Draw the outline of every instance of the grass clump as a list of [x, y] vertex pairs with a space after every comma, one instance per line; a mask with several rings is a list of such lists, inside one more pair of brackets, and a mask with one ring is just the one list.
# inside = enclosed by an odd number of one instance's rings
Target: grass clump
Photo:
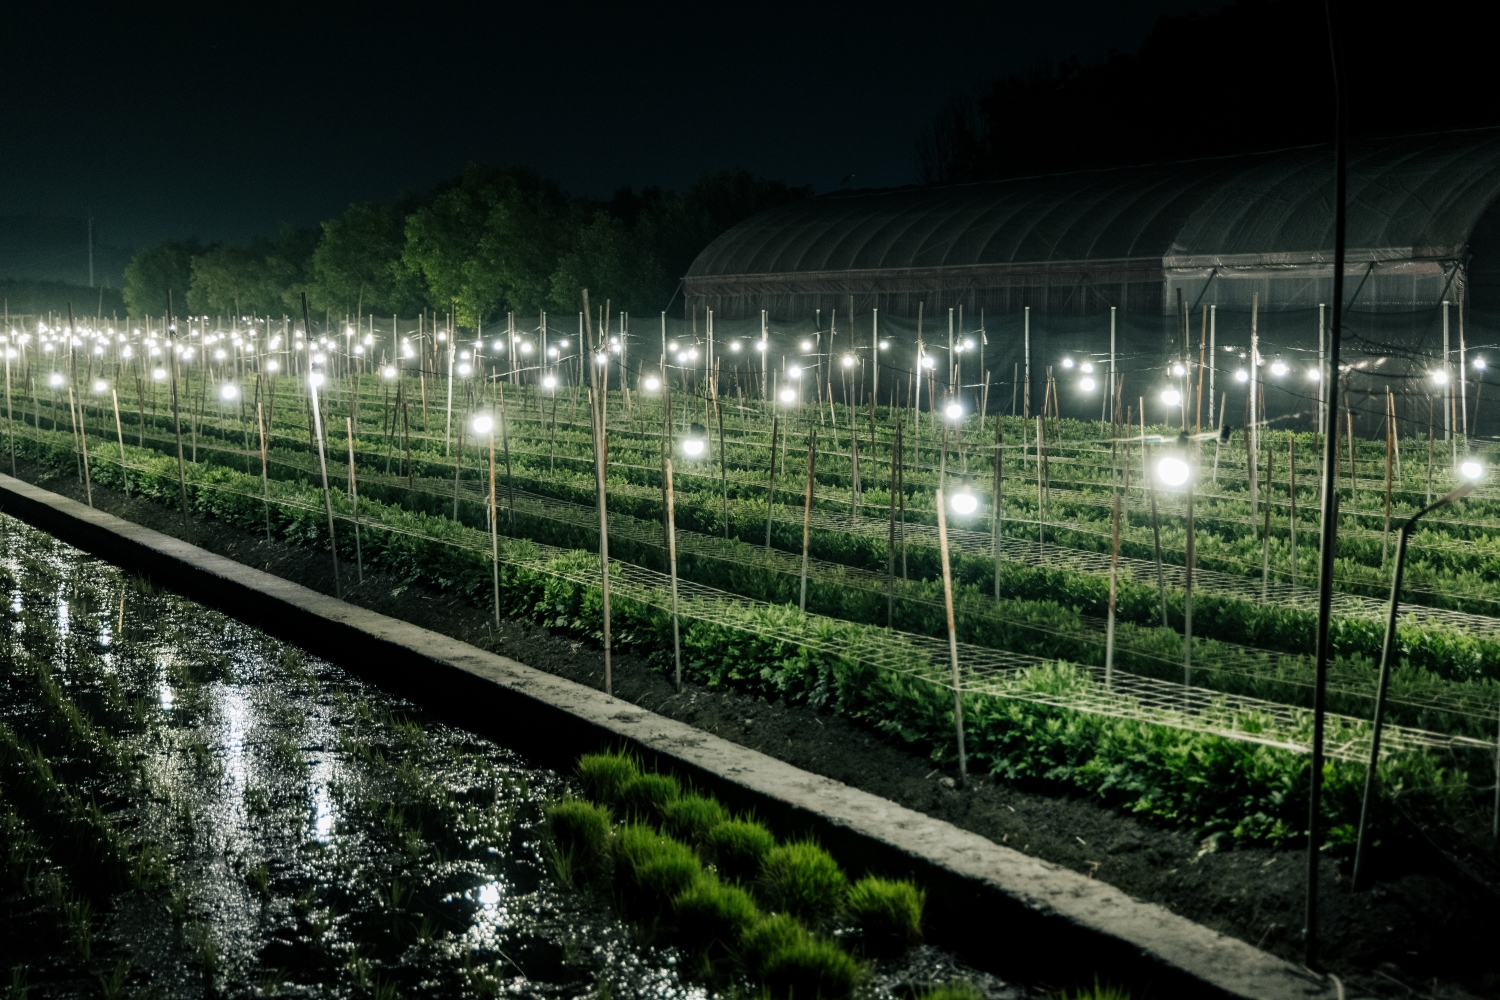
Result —
[[701, 845], [706, 859], [716, 867], [721, 877], [748, 884], [758, 876], [763, 859], [775, 846], [775, 838], [767, 828], [756, 822], [745, 820], [732, 820], [719, 824], [707, 832]]
[[761, 913], [749, 893], [738, 886], [724, 884], [713, 874], [703, 873], [682, 893], [673, 900], [673, 910], [679, 930], [678, 939], [690, 952], [703, 955], [715, 963], [725, 961], [735, 953], [745, 932], [761, 920]]
[[639, 767], [633, 759], [621, 751], [582, 755], [577, 763], [577, 773], [587, 797], [597, 802], [613, 806], [619, 803], [621, 789], [640, 775]]
[[712, 830], [730, 819], [728, 812], [716, 799], [694, 794], [690, 794], [668, 803], [663, 810], [663, 832], [677, 839], [696, 847], [701, 847]]
[[566, 871], [568, 883], [575, 874], [591, 875], [601, 872], [605, 867], [609, 858], [611, 834], [610, 812], [608, 807], [581, 800], [571, 799], [547, 805], [544, 811], [555, 849], [554, 863], [561, 875]]
[[918, 995], [917, 1000], [983, 1000], [984, 994], [970, 981], [959, 980], [933, 986]]
[[776, 1000], [844, 1000], [852, 995], [860, 979], [860, 967], [853, 958], [831, 939], [817, 937], [804, 933], [769, 954], [760, 970], [760, 977], [769, 995]]
[[862, 931], [868, 948], [876, 952], [897, 951], [920, 943], [922, 936], [922, 918], [925, 905], [925, 892], [909, 881], [866, 877], [856, 882], [849, 888], [844, 904], [845, 912]]
[[811, 841], [799, 841], [774, 847], [763, 857], [757, 888], [760, 897], [769, 910], [790, 913], [812, 926], [825, 922], [837, 912], [848, 892], [848, 881], [831, 855]]
[[1126, 989], [1109, 985], [1101, 985], [1096, 977], [1092, 987], [1082, 988], [1070, 995], [1066, 990], [1059, 994], [1059, 1000], [1131, 1000], [1131, 995]]
[[616, 882], [623, 904], [628, 911], [643, 916], [656, 916], [667, 911], [675, 898], [689, 889], [702, 873], [701, 864], [691, 848], [662, 836], [649, 826], [642, 824], [633, 824], [620, 829], [615, 839]]
[[661, 823], [668, 807], [683, 797], [678, 781], [669, 775], [649, 773], [642, 774], [627, 782], [619, 789], [620, 805], [629, 817], [638, 822]]
[[742, 964], [753, 973], [759, 973], [771, 955], [793, 944], [808, 933], [795, 918], [784, 912], [764, 916], [743, 931], [740, 943], [740, 955]]

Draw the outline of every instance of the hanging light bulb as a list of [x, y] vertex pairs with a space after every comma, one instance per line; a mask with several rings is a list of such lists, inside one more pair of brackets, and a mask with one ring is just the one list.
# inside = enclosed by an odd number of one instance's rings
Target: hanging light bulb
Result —
[[1085, 362], [1081, 364], [1080, 369], [1084, 374], [1092, 374], [1096, 368], [1091, 362]]
[[792, 404], [796, 399], [796, 392], [792, 389], [788, 387], [780, 390], [779, 395], [780, 401], [784, 404]]
[[803, 340], [800, 344], [800, 349], [804, 352], [810, 352], [813, 346], [811, 341], [807, 340]]
[[958, 402], [951, 402], [945, 406], [944, 414], [950, 420], [956, 421], [962, 418], [963, 414], [963, 408]]
[[1161, 399], [1164, 405], [1171, 407], [1179, 405], [1181, 401], [1181, 394], [1175, 389], [1168, 388], [1161, 393]]
[[311, 372], [308, 377], [308, 382], [311, 387], [316, 388], [324, 384], [324, 375], [320, 372]]
[[1182, 459], [1172, 456], [1165, 456], [1158, 461], [1157, 470], [1158, 475], [1164, 484], [1175, 487], [1183, 485], [1187, 480], [1190, 474], [1189, 466]]
[[656, 392], [660, 387], [660, 380], [654, 376], [647, 378], [644, 383], [644, 388], [649, 392]]
[[1482, 475], [1482, 466], [1477, 460], [1469, 459], [1462, 463], [1460, 470], [1462, 475], [1467, 479], [1471, 481], [1477, 481]]
[[1448, 381], [1448, 375], [1446, 371], [1442, 370], [1435, 370], [1431, 376], [1434, 383], [1440, 386], [1446, 385]]
[[164, 368], [158, 367], [153, 370], [152, 375], [154, 380], [159, 381], [165, 380], [166, 376], [166, 372]]
[[1248, 381], [1249, 375], [1247, 371], [1243, 369], [1239, 369], [1235, 373], [1234, 377], [1237, 382], [1244, 383]]
[[542, 378], [542, 384], [544, 388], [551, 389], [555, 388], [557, 384], [557, 379], [553, 376], [549, 375]]
[[475, 434], [482, 437], [490, 434], [494, 428], [494, 422], [493, 418], [485, 414], [479, 414], [474, 417], [471, 423], [472, 428]]
[[93, 391], [97, 394], [101, 394], [108, 390], [108, 385], [104, 379], [96, 379], [93, 383]]
[[961, 516], [967, 516], [973, 514], [978, 509], [978, 499], [970, 490], [966, 484], [952, 495], [949, 502], [953, 512]]
[[1070, 369], [1074, 367], [1074, 360], [1070, 357], [1064, 357], [1062, 360], [1062, 367], [1066, 369]]
[[1171, 370], [1173, 376], [1180, 377], [1184, 376], [1186, 373], [1186, 368], [1180, 363], [1174, 363]]
[[701, 456], [704, 452], [706, 447], [706, 428], [701, 424], [694, 422], [690, 426], [689, 434], [683, 439], [682, 446], [683, 452], [686, 456], [694, 458]]
[[64, 376], [59, 372], [53, 372], [49, 378], [50, 385], [55, 388], [63, 385], [65, 381]]
[[1088, 392], [1092, 392], [1097, 387], [1094, 379], [1090, 377], [1084, 377], [1079, 383], [1081, 391]]
[[396, 366], [388, 365], [382, 369], [382, 375], [385, 379], [390, 380], [396, 378], [397, 374]]
[[1288, 366], [1282, 360], [1278, 359], [1271, 364], [1271, 371], [1274, 377], [1284, 377], [1288, 371]]
[[226, 401], [231, 401], [237, 398], [239, 394], [238, 387], [233, 383], [226, 383], [221, 386], [220, 393], [221, 398]]

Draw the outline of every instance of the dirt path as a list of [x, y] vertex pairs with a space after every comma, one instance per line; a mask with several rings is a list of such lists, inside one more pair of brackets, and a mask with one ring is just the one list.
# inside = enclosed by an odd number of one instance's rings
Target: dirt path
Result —
[[[1000, 843], [1108, 882], [1138, 898], [1155, 902], [1205, 925], [1299, 962], [1306, 852], [1250, 848], [1203, 854], [1191, 836], [1142, 823], [1096, 802], [982, 779], [957, 791], [951, 776], [914, 751], [837, 716], [759, 698], [689, 685], [682, 694], [638, 656], [614, 658], [615, 695], [798, 766], [954, 823]], [[1500, 997], [1500, 957], [1494, 948], [1497, 901], [1443, 872], [1415, 870], [1397, 874], [1366, 892], [1352, 895], [1338, 863], [1323, 860], [1322, 932], [1326, 965], [1362, 992], [1379, 996]], [[524, 621], [508, 620], [497, 629], [484, 610], [465, 600], [369, 572], [360, 586], [349, 587], [346, 567], [345, 599], [585, 684], [602, 684], [602, 657], [597, 646]], [[185, 533], [180, 515], [165, 507], [95, 485], [95, 507], [331, 595], [333, 575], [327, 556], [210, 521], [196, 523]], [[77, 476], [23, 463], [17, 469], [23, 480], [83, 501]]]

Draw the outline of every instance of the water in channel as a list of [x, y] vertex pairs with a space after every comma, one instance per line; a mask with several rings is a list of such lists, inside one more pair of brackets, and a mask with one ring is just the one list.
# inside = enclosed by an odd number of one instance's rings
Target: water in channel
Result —
[[[548, 862], [540, 806], [567, 792], [567, 780], [482, 737], [443, 723], [339, 668], [0, 514], [0, 583], [6, 595], [0, 650], [0, 989], [15, 997], [398, 996], [704, 997], [712, 990], [678, 974], [679, 955], [613, 916], [606, 896], [560, 886]], [[921, 948], [872, 970], [868, 997], [906, 997], [924, 985], [965, 977], [995, 1000], [1033, 994], [962, 966], [937, 949]]]

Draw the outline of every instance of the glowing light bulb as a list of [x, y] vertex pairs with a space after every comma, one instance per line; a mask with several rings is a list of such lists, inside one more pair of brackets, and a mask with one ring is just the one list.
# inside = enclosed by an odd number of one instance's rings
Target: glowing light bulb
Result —
[[758, 351], [765, 352], [768, 348], [768, 343], [763, 340], [756, 342], [755, 346]]
[[1095, 380], [1090, 377], [1086, 377], [1080, 380], [1080, 387], [1083, 392], [1092, 392], [1096, 386]]
[[1249, 376], [1247, 370], [1241, 369], [1236, 371], [1234, 377], [1237, 382], [1244, 383], [1248, 381]]
[[1096, 368], [1091, 362], [1085, 362], [1081, 364], [1080, 369], [1084, 374], [1092, 374]]
[[921, 359], [921, 367], [927, 369], [933, 369], [935, 366], [935, 358], [929, 355], [924, 355]]
[[311, 372], [308, 377], [308, 382], [311, 387], [316, 388], [324, 384], [324, 375], [320, 372]]
[[697, 457], [702, 455], [705, 449], [705, 443], [702, 439], [694, 437], [690, 437], [683, 440], [682, 447], [684, 454], [690, 457]]
[[970, 515], [976, 511], [978, 506], [978, 498], [965, 489], [953, 495], [950, 500], [950, 507], [957, 514], [964, 516]]
[[1465, 460], [1459, 469], [1464, 477], [1472, 481], [1476, 481], [1482, 476], [1482, 468], [1479, 462], [1474, 460]]
[[1307, 375], [1308, 379], [1315, 382], [1321, 380], [1321, 374], [1319, 370], [1315, 368], [1308, 370]]
[[1442, 370], [1437, 370], [1432, 373], [1432, 379], [1434, 383], [1440, 386], [1448, 384], [1448, 375], [1446, 371]]
[[59, 387], [63, 385], [65, 380], [63, 374], [54, 371], [49, 378], [49, 382], [52, 387]]
[[656, 392], [660, 387], [660, 380], [653, 376], [646, 379], [644, 383], [644, 388], [650, 392]]
[[385, 379], [391, 380], [397, 377], [397, 370], [394, 366], [388, 365], [382, 370], [382, 374]]
[[472, 421], [472, 428], [477, 435], [484, 436], [490, 434], [494, 427], [494, 421], [490, 416], [481, 414], [474, 417]]
[[946, 417], [950, 420], [959, 420], [963, 415], [963, 409], [961, 405], [955, 402], [946, 405], [944, 412]]
[[109, 389], [107, 383], [102, 379], [96, 379], [93, 383], [93, 392], [101, 394]]
[[1476, 358], [1472, 363], [1474, 368], [1479, 371], [1484, 371], [1486, 368], [1486, 363], [1483, 358]]
[[553, 376], [549, 375], [542, 378], [542, 384], [544, 388], [551, 389], [555, 388], [557, 384], [557, 379]]
[[1271, 371], [1274, 377], [1282, 377], [1286, 375], [1288, 371], [1287, 365], [1282, 361], [1278, 359], [1271, 364]]
[[472, 368], [468, 363], [463, 363], [457, 366], [457, 374], [462, 377], [466, 377], [471, 374]]
[[238, 387], [232, 383], [225, 383], [220, 390], [221, 398], [227, 401], [231, 401], [238, 398], [239, 392]]
[[1165, 406], [1176, 406], [1180, 404], [1181, 400], [1181, 395], [1176, 389], [1166, 389], [1161, 394], [1161, 400]]
[[1175, 363], [1172, 367], [1171, 371], [1173, 376], [1180, 377], [1186, 374], [1186, 368], [1180, 363]]
[[794, 390], [790, 388], [783, 388], [779, 393], [779, 399], [784, 404], [790, 404], [794, 402], [796, 398], [796, 394]]
[[800, 349], [804, 352], [810, 352], [812, 349], [812, 342], [804, 339], [800, 344]]
[[742, 348], [740, 341], [732, 341], [730, 345], [731, 352], [736, 353], [740, 352]]
[[154, 380], [158, 381], [165, 380], [166, 376], [166, 372], [164, 368], [157, 367], [153, 370], [152, 375]]
[[1161, 458], [1157, 466], [1157, 473], [1162, 482], [1169, 486], [1180, 486], [1186, 482], [1190, 473], [1187, 463], [1176, 457], [1169, 456]]
[[786, 373], [789, 378], [794, 379], [800, 378], [803, 370], [797, 365], [792, 365], [787, 368]]
[[1070, 369], [1074, 367], [1074, 360], [1070, 357], [1065, 357], [1062, 361], [1062, 367], [1066, 369]]
[[842, 365], [846, 368], [852, 368], [856, 362], [856, 358], [852, 355], [845, 355], [842, 359]]
[[889, 340], [881, 340], [879, 343], [879, 350], [885, 350], [889, 349]]

